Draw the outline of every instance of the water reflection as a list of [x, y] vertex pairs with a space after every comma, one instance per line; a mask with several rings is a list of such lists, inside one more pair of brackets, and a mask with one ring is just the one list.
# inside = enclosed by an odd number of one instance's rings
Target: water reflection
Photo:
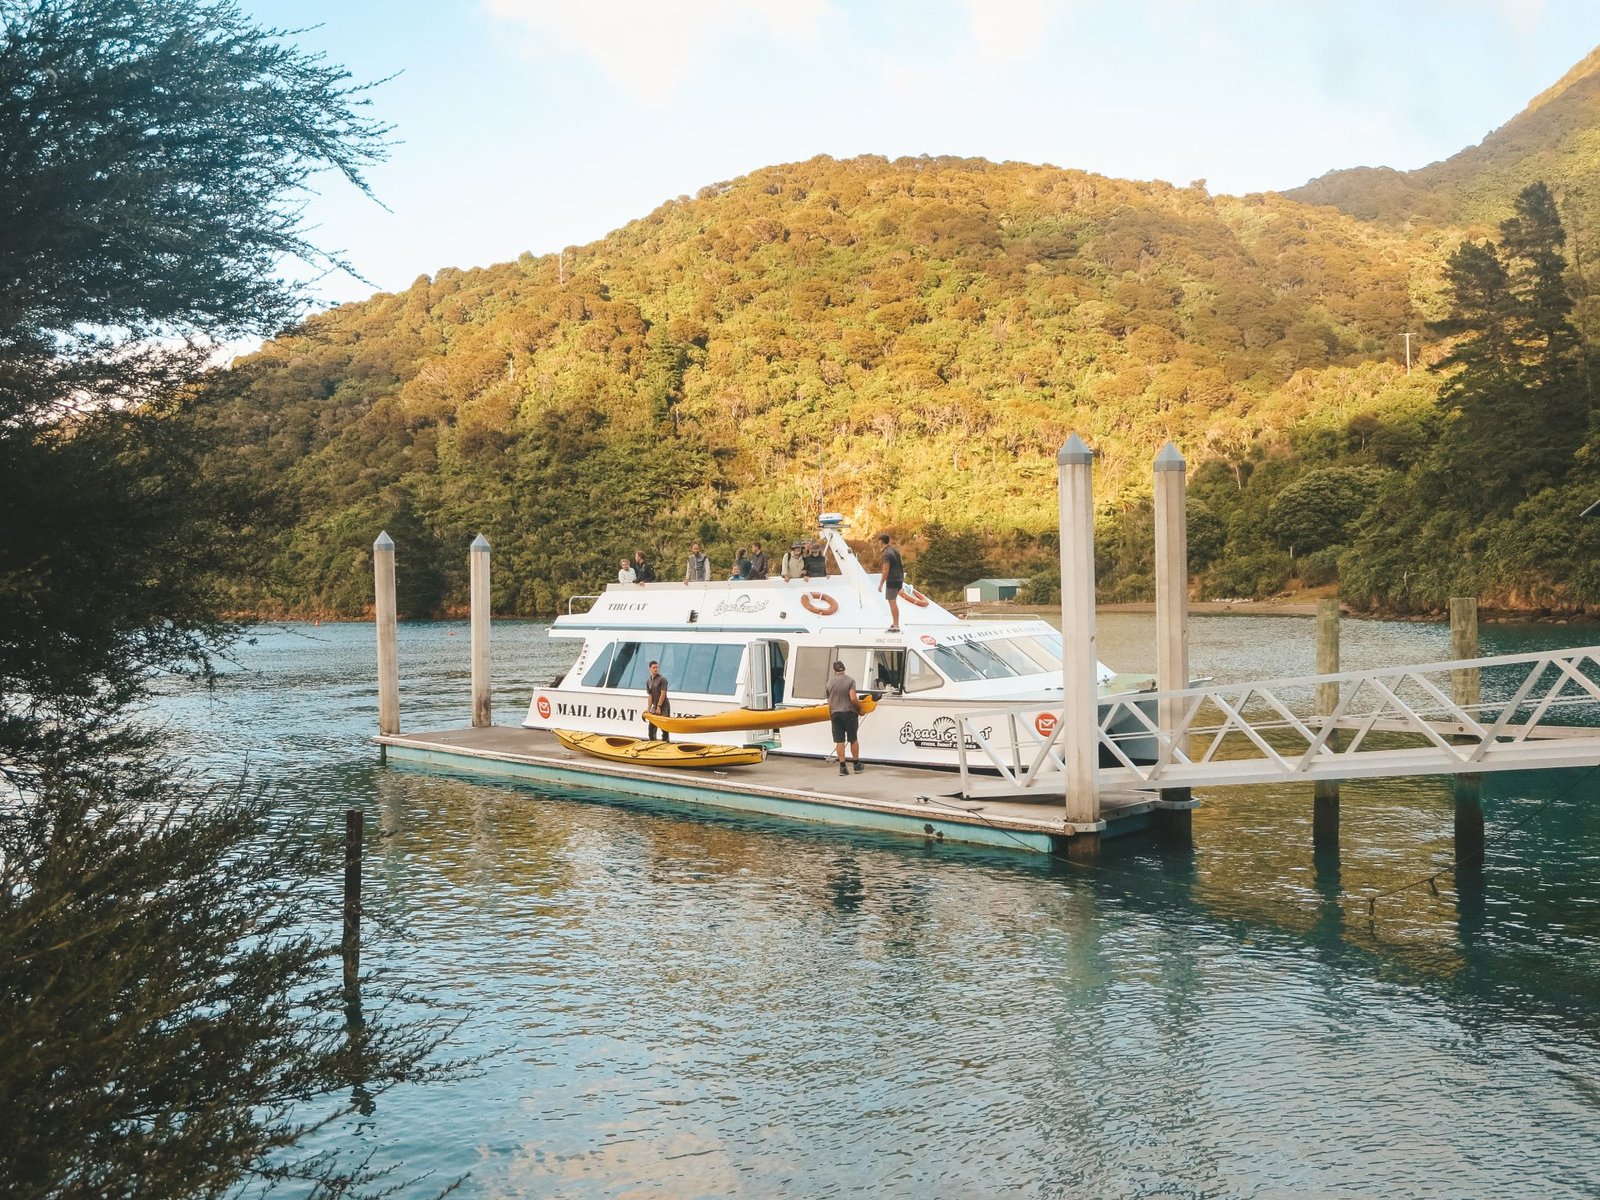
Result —
[[[370, 628], [321, 627], [313, 644], [294, 633], [267, 633], [212, 699], [177, 688], [163, 705], [204, 767], [236, 774], [245, 755], [280, 788], [284, 807], [329, 817], [353, 802], [370, 809], [369, 905], [405, 939], [386, 948], [390, 965], [469, 1008], [459, 1051], [486, 1056], [480, 1078], [382, 1095], [366, 1123], [333, 1134], [443, 1181], [470, 1170], [466, 1196], [958, 1195], [1600, 1194], [1600, 914], [1592, 884], [1600, 858], [1600, 783], [1584, 771], [1485, 777], [1488, 842], [1483, 867], [1385, 897], [1369, 922], [1365, 896], [1398, 888], [1452, 861], [1454, 800], [1447, 779], [1345, 784], [1338, 856], [1313, 848], [1311, 787], [1230, 789], [1198, 796], [1192, 852], [1149, 841], [1110, 844], [1096, 865], [815, 829], [574, 790], [540, 790], [380, 768], [364, 740], [373, 723]], [[1237, 678], [1311, 670], [1310, 621], [1213, 617], [1195, 622], [1196, 669]], [[408, 729], [464, 723], [469, 699], [465, 640], [435, 625], [402, 628], [402, 720]], [[1353, 667], [1443, 657], [1443, 630], [1362, 622], [1346, 627], [1345, 659]], [[497, 679], [546, 678], [560, 663], [534, 627], [514, 626], [496, 640]], [[1102, 657], [1137, 671], [1149, 620], [1103, 619]], [[495, 698], [503, 721], [526, 694], [508, 685]]]

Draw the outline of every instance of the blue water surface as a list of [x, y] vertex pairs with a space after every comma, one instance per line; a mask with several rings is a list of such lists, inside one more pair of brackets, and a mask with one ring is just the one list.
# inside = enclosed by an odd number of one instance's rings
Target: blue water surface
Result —
[[[1406, 888], [1452, 859], [1452, 787], [1439, 778], [1344, 785], [1340, 854], [1313, 855], [1308, 787], [1221, 789], [1199, 795], [1192, 851], [1137, 840], [1111, 845], [1096, 867], [685, 810], [665, 803], [464, 780], [382, 767], [368, 739], [376, 726], [373, 632], [369, 625], [260, 626], [214, 692], [175, 683], [156, 707], [189, 763], [221, 780], [245, 777], [272, 788], [282, 809], [338, 828], [349, 805], [368, 813], [366, 903], [379, 932], [366, 954], [464, 1017], [446, 1052], [479, 1060], [455, 1081], [397, 1089], [325, 1136], [394, 1169], [405, 1196], [423, 1197], [463, 1175], [462, 1197], [951, 1197], [1600, 1196], [1600, 772], [1575, 770], [1485, 777], [1489, 853], [1483, 872]], [[1313, 622], [1302, 617], [1195, 617], [1191, 653], [1194, 673], [1232, 680], [1313, 672]], [[402, 724], [411, 731], [464, 726], [471, 715], [465, 623], [401, 626]], [[494, 626], [496, 722], [519, 721], [533, 687], [564, 669], [571, 653], [535, 623]], [[1442, 626], [1349, 621], [1343, 631], [1346, 669], [1449, 658]], [[1100, 617], [1100, 657], [1119, 671], [1152, 669], [1153, 619], [1121, 612]], [[1584, 628], [1487, 626], [1484, 654], [1596, 641]]]

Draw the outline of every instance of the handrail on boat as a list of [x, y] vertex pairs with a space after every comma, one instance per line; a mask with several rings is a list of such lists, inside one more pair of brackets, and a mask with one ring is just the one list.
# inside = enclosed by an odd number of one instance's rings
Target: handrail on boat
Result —
[[[567, 615], [576, 615], [576, 611], [573, 606], [579, 601], [589, 601], [591, 607], [594, 602], [601, 598], [601, 594], [570, 595], [567, 604]], [[588, 611], [588, 608], [582, 611]]]

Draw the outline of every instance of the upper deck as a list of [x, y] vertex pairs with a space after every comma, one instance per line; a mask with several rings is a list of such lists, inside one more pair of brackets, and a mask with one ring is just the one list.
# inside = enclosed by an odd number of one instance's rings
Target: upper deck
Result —
[[[880, 572], [864, 568], [835, 526], [825, 526], [820, 535], [832, 564], [826, 577], [789, 580], [778, 578], [700, 582], [662, 581], [646, 584], [609, 584], [587, 612], [557, 617], [551, 636], [582, 637], [601, 630], [739, 632], [750, 634], [885, 630], [890, 620], [887, 602], [879, 587]], [[962, 620], [930, 598], [912, 590], [902, 593], [899, 604], [902, 629], [960, 626]]]

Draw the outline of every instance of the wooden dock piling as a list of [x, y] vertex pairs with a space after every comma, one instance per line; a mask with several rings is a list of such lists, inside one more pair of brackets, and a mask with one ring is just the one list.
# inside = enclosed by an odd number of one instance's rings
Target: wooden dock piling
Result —
[[361, 866], [364, 825], [363, 810], [352, 808], [346, 811], [343, 906], [343, 925], [341, 947], [343, 966], [343, 991], [347, 1014], [352, 1021], [360, 1020], [359, 974], [360, 964]]
[[[1188, 573], [1186, 511], [1186, 463], [1174, 444], [1169, 440], [1154, 459], [1155, 610], [1156, 632], [1156, 686], [1158, 691], [1178, 691], [1190, 686], [1188, 647]], [[1192, 812], [1187, 806], [1192, 798], [1190, 788], [1170, 788], [1161, 790], [1162, 800], [1181, 803], [1186, 807], [1160, 810], [1158, 824], [1164, 837], [1183, 837], [1191, 834]], [[1160, 700], [1158, 718], [1161, 730], [1169, 736], [1179, 723], [1178, 701]]]
[[1092, 466], [1092, 452], [1074, 432], [1058, 453], [1058, 479], [1063, 651], [1063, 748], [1065, 764], [1065, 821], [1080, 828], [1091, 827], [1073, 840], [1078, 856], [1092, 856], [1098, 845], [1101, 817], [1098, 787], [1098, 702]]
[[[1453, 779], [1454, 805], [1454, 834], [1456, 862], [1475, 868], [1482, 864], [1485, 841], [1484, 820], [1481, 802], [1481, 774], [1456, 774]], [[1451, 660], [1479, 658], [1478, 605], [1476, 597], [1452, 597], [1449, 602], [1451, 630]], [[1480, 671], [1476, 668], [1463, 668], [1451, 672], [1453, 700], [1460, 707], [1471, 710], [1480, 703]]]
[[470, 569], [471, 667], [472, 709], [472, 728], [487, 728], [492, 726], [490, 668], [490, 544], [480, 532], [471, 544], [469, 557]]
[[[1337, 674], [1340, 669], [1340, 601], [1335, 596], [1318, 600], [1316, 634], [1316, 674], [1321, 675]], [[1340, 808], [1340, 784], [1335, 780], [1314, 782], [1313, 844], [1320, 848], [1336, 848], [1339, 840]], [[1336, 682], [1318, 684], [1316, 699], [1316, 713], [1324, 719], [1331, 718], [1340, 701], [1340, 685]], [[1337, 730], [1329, 735], [1329, 744], [1337, 750], [1341, 736]]]
[[374, 541], [375, 615], [378, 661], [379, 735], [394, 735], [400, 733], [398, 681], [397, 618], [395, 564], [395, 545], [385, 531]]

